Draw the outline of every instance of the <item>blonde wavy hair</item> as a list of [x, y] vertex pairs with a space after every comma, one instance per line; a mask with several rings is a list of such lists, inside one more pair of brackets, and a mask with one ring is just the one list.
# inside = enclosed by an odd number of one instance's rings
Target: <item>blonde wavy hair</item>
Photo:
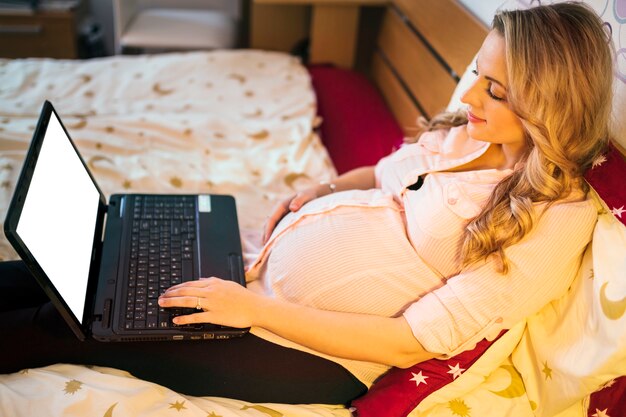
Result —
[[[570, 195], [573, 190], [582, 190], [586, 196], [589, 187], [582, 177], [593, 162], [605, 149], [608, 139], [608, 124], [611, 112], [613, 71], [613, 52], [610, 36], [604, 29], [603, 23], [593, 10], [581, 3], [558, 3], [524, 10], [502, 11], [495, 16], [492, 28], [505, 38], [508, 82], [507, 100], [512, 111], [520, 118], [529, 146], [518, 168], [509, 176], [498, 183], [481, 213], [470, 221], [465, 231], [461, 254], [464, 267], [495, 255], [499, 259], [501, 273], [507, 273], [509, 268], [504, 249], [522, 239], [532, 228], [538, 215], [534, 207], [535, 203], [551, 204]], [[467, 123], [465, 113], [443, 113], [420, 125], [425, 130], [443, 129]]]

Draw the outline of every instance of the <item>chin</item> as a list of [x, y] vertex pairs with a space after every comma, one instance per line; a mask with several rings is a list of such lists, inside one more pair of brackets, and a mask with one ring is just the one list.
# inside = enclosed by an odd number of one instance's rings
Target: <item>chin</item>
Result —
[[484, 141], [489, 142], [489, 141], [485, 139], [485, 135], [484, 130], [474, 126], [472, 123], [468, 123], [467, 128], [467, 132], [470, 137], [475, 140]]

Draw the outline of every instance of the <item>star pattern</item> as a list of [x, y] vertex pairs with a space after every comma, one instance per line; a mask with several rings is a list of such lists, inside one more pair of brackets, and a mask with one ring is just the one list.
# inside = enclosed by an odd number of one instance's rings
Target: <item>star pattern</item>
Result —
[[619, 207], [621, 208], [614, 208], [611, 210], [612, 214], [620, 218], [621, 218], [623, 213], [626, 211], [624, 208], [624, 206]]
[[426, 385], [427, 385], [426, 379], [430, 377], [426, 376], [424, 376], [421, 370], [418, 374], [416, 374], [412, 372], [411, 373], [413, 376], [414, 377], [410, 379], [410, 381], [414, 381], [416, 384], [416, 386], [418, 386], [422, 383]]
[[551, 379], [552, 379], [552, 370], [548, 365], [546, 360], [544, 363], [544, 367], [542, 370], [542, 371], [545, 375], [546, 380]]
[[177, 401], [173, 403], [168, 404], [171, 406], [168, 408], [173, 409], [177, 409], [175, 410], [180, 411], [187, 408], [184, 406], [185, 402], [186, 401]]
[[607, 159], [605, 155], [599, 155], [592, 163], [592, 168], [595, 168], [602, 165], [603, 163], [607, 161]]
[[471, 409], [462, 399], [456, 399], [449, 401], [448, 407], [451, 411], [453, 415], [461, 417], [471, 417], [470, 413]]
[[453, 378], [453, 380], [457, 379], [462, 373], [466, 369], [460, 368], [460, 363], [457, 363], [454, 367], [449, 365], [447, 366], [451, 369], [446, 373], [452, 374]]
[[601, 410], [597, 409], [596, 408], [596, 413], [591, 416], [594, 417], [610, 417], [607, 413], [608, 409]]
[[83, 383], [77, 380], [73, 379], [65, 383], [64, 393], [68, 394], [74, 394], [82, 388]]
[[612, 379], [603, 385], [601, 389], [609, 388], [613, 386], [616, 382], [616, 379]]

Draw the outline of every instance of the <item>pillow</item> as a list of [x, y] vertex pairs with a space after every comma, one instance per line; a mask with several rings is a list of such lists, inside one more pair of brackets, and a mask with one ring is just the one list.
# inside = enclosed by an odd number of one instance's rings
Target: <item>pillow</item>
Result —
[[[626, 375], [626, 282], [623, 275], [626, 270], [626, 227], [615, 218], [601, 200], [597, 198], [600, 213], [591, 244], [585, 253], [579, 274], [566, 295], [545, 307], [541, 311], [527, 319], [527, 328], [519, 345], [512, 354], [513, 363], [522, 376], [529, 399], [536, 404], [535, 415], [539, 417], [553, 416], [566, 409], [572, 404], [587, 396], [611, 380]], [[624, 402], [623, 397], [612, 397], [616, 403]]]
[[596, 161], [593, 167], [587, 173], [585, 177], [588, 182], [597, 192], [604, 201], [614, 216], [622, 223], [626, 226], [626, 187], [624, 187], [624, 178], [626, 178], [626, 161], [614, 144], [610, 145], [607, 153]]
[[[507, 332], [503, 331], [494, 341], [481, 340], [474, 348], [447, 360], [432, 359], [415, 365], [407, 369], [393, 368], [379, 379], [364, 396], [351, 402], [353, 413], [356, 417], [405, 417], [422, 401], [434, 392], [453, 382], [467, 370], [494, 344]], [[512, 344], [509, 349], [505, 349], [505, 358], [519, 338], [511, 334]], [[490, 361], [497, 366], [503, 358]]]
[[611, 381], [590, 396], [587, 409], [586, 417], [600, 417], [604, 416], [609, 417], [616, 417], [621, 415], [626, 409], [626, 376], [621, 377]]
[[403, 132], [386, 105], [381, 95], [371, 83], [362, 75], [351, 70], [341, 69], [328, 65], [313, 65], [308, 67], [317, 99], [318, 114], [322, 119], [320, 136], [329, 153], [337, 171], [340, 174], [360, 166], [373, 165], [403, 143]]

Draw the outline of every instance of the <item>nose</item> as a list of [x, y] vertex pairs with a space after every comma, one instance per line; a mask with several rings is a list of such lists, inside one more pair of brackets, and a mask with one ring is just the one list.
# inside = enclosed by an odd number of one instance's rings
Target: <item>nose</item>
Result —
[[462, 103], [466, 104], [473, 108], [479, 107], [480, 102], [478, 93], [477, 95], [478, 85], [480, 80], [477, 77], [473, 82], [462, 95], [460, 99]]

